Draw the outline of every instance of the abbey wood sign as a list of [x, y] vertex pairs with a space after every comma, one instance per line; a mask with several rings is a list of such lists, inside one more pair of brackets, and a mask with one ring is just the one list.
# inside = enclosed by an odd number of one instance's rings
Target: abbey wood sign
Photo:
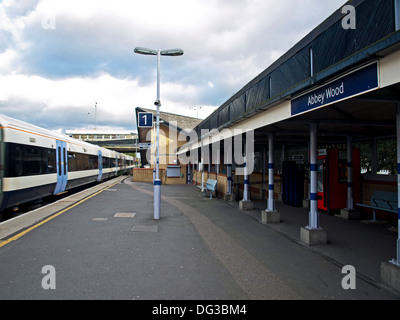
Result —
[[360, 94], [379, 88], [378, 73], [378, 63], [374, 63], [363, 68], [346, 75], [326, 85], [291, 101], [291, 112], [292, 116], [307, 112], [312, 110], [318, 108], [353, 97]]

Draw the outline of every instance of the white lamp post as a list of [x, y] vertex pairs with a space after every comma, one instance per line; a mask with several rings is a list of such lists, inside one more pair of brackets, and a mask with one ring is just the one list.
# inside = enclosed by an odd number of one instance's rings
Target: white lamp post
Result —
[[160, 98], [160, 64], [161, 56], [180, 56], [184, 54], [183, 50], [179, 49], [159, 50], [147, 49], [149, 48], [135, 47], [134, 52], [138, 54], [149, 55], [157, 55], [157, 98], [155, 104], [157, 107], [156, 130], [157, 130], [156, 135], [156, 176], [154, 182], [154, 219], [159, 221], [160, 217], [161, 190], [161, 182], [159, 174], [159, 136], [160, 114], [161, 101]]

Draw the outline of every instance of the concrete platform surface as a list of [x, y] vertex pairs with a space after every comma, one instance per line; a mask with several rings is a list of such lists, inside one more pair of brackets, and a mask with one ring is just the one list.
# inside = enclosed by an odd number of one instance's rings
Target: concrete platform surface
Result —
[[[347, 300], [398, 300], [400, 295], [380, 283], [381, 261], [393, 259], [396, 235], [383, 225], [371, 225], [330, 216], [321, 215], [321, 224], [328, 234], [328, 244], [312, 247], [301, 244], [299, 228], [307, 225], [307, 211], [276, 203], [281, 216], [281, 223], [269, 225], [262, 224], [260, 213], [266, 202], [255, 202], [253, 211], [240, 211], [237, 203], [206, 197], [193, 185], [162, 186], [161, 220], [153, 220], [153, 188], [152, 184], [132, 182], [131, 178], [125, 178], [105, 185], [63, 208], [54, 207], [53, 215], [39, 219], [41, 224], [0, 224], [0, 299], [80, 299], [159, 300], [328, 300], [332, 299]], [[341, 273], [344, 265], [353, 265], [356, 271], [356, 289], [345, 290], [341, 284], [346, 275]]]

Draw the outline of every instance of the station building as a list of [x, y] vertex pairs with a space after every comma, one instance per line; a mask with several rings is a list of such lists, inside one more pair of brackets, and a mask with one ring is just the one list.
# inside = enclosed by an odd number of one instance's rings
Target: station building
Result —
[[[166, 112], [160, 112], [160, 146], [159, 159], [160, 177], [162, 184], [185, 184], [188, 180], [188, 174], [190, 175], [186, 165], [179, 162], [176, 152], [176, 150], [186, 143], [186, 137], [189, 132], [203, 120]], [[140, 145], [140, 155], [142, 168], [135, 168], [133, 172], [133, 180], [139, 182], [153, 182], [154, 178], [156, 156], [155, 152], [156, 138], [156, 127], [155, 125], [150, 128], [138, 127], [138, 140]], [[147, 113], [152, 115], [153, 123], [155, 123], [156, 115], [156, 110], [137, 107], [135, 110], [136, 118], [136, 123], [139, 123], [138, 118], [141, 113]], [[179, 140], [179, 135], [184, 138]]]
[[[264, 223], [280, 223], [279, 213], [275, 209], [275, 201], [278, 199], [291, 206], [307, 206], [309, 210], [309, 223], [300, 230], [301, 240], [308, 245], [325, 244], [329, 236], [319, 220], [319, 214], [338, 213], [347, 218], [362, 217], [391, 220], [396, 226], [400, 220], [399, 200], [400, 143], [400, 0], [355, 0], [347, 2], [355, 9], [355, 25], [351, 27], [347, 24], [349, 11], [344, 11], [340, 8], [307, 35], [291, 49], [219, 107], [214, 113], [195, 127], [198, 139], [191, 139], [176, 152], [183, 159], [191, 159], [188, 165], [189, 183], [203, 184], [209, 178], [218, 179], [218, 194], [230, 200], [236, 197], [242, 209], [251, 208], [251, 200], [264, 198], [268, 201], [260, 217]], [[400, 290], [400, 240], [397, 240], [397, 251], [382, 264], [382, 278], [384, 282]], [[244, 163], [238, 165], [234, 159], [234, 152], [244, 154]], [[231, 147], [229, 140], [242, 135], [242, 142]], [[219, 144], [218, 152], [216, 156], [212, 151], [215, 144]], [[252, 141], [245, 142], [247, 134], [252, 136]], [[375, 205], [383, 209], [373, 211]], [[244, 168], [240, 176], [236, 172]]]
[[79, 140], [90, 142], [106, 141], [113, 140], [128, 140], [137, 139], [137, 134], [130, 131], [124, 130], [109, 130], [87, 129], [76, 129], [72, 130], [66, 130], [66, 135]]

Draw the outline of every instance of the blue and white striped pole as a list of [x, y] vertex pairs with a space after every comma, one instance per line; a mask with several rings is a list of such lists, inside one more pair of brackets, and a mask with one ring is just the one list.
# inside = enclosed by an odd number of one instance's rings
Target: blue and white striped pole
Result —
[[156, 122], [156, 174], [154, 182], [154, 220], [160, 220], [161, 193], [161, 182], [159, 172], [159, 158], [160, 122], [160, 109], [161, 105], [160, 96], [160, 67], [161, 53], [158, 49], [157, 60], [157, 99], [155, 103], [157, 107]]
[[159, 128], [160, 124], [160, 109], [161, 105], [160, 94], [160, 67], [161, 55], [168, 56], [180, 56], [184, 54], [183, 50], [179, 49], [163, 50], [156, 50], [145, 48], [140, 47], [136, 47], [134, 52], [138, 54], [149, 55], [157, 55], [157, 100], [154, 102], [157, 107], [157, 122], [156, 145], [156, 169], [154, 183], [154, 220], [160, 220], [161, 191], [161, 182], [159, 172], [159, 148], [160, 132]]
[[269, 134], [268, 138], [269, 142], [269, 146], [268, 159], [269, 157], [268, 165], [269, 171], [268, 169], [269, 179], [268, 203], [267, 210], [271, 212], [275, 211], [274, 200], [274, 160], [273, 156], [274, 146], [274, 138], [273, 134]]
[[187, 170], [188, 174], [187, 179], [187, 184], [191, 184], [191, 170], [190, 161], [187, 166]]
[[352, 144], [352, 137], [348, 135], [347, 140], [347, 184], [348, 182], [347, 191], [347, 208], [348, 210], [352, 210], [354, 209], [353, 202], [353, 165]]
[[400, 104], [398, 104], [396, 108], [396, 114], [397, 134], [397, 162], [398, 162], [397, 166], [398, 184], [397, 188], [398, 196], [398, 229], [397, 250], [397, 255], [396, 259], [392, 262], [399, 266], [400, 266]]
[[310, 127], [310, 203], [309, 222], [308, 229], [313, 230], [319, 229], [318, 205], [317, 176], [318, 165], [317, 160], [318, 160], [317, 139], [317, 124], [311, 124]]
[[227, 164], [227, 194], [232, 194], [232, 164]]
[[249, 201], [249, 186], [248, 173], [247, 162], [245, 162], [244, 165], [244, 186], [243, 197], [243, 201]]

